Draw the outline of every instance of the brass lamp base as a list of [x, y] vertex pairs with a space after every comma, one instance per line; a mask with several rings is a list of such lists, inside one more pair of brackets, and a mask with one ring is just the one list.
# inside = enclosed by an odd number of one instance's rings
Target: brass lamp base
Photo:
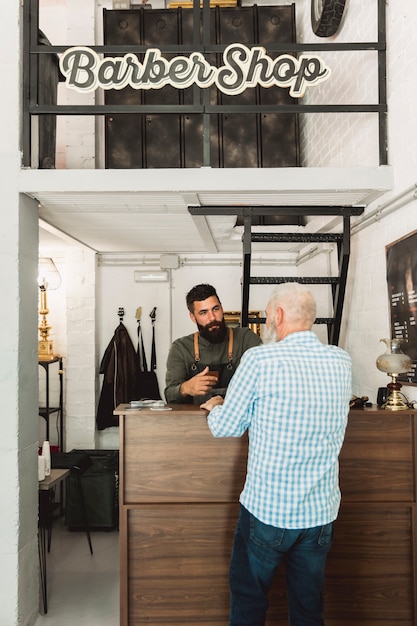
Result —
[[402, 386], [401, 384], [397, 382], [395, 375], [391, 375], [392, 377], [392, 382], [387, 385], [387, 387], [390, 393], [386, 401], [382, 406], [382, 408], [393, 411], [404, 410], [409, 408], [407, 404], [405, 403], [401, 397], [400, 390]]
[[38, 343], [38, 361], [49, 361], [54, 359], [53, 344], [52, 340], [39, 340]]

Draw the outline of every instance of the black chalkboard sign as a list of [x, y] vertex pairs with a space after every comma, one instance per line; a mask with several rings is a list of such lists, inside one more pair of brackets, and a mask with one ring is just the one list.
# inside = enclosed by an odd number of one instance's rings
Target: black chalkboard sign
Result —
[[401, 374], [398, 378], [400, 382], [411, 384], [417, 384], [417, 230], [409, 235], [386, 246], [388, 295], [389, 299], [391, 322], [391, 337], [405, 340], [401, 349], [413, 359], [412, 369], [405, 374]]

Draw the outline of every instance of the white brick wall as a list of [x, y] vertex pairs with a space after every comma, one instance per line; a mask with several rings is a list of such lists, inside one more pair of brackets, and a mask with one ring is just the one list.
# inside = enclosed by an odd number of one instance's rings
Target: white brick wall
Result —
[[[378, 118], [376, 113], [313, 113], [303, 115], [301, 140], [303, 165], [310, 167], [337, 167], [374, 166], [379, 164], [378, 139]], [[378, 62], [377, 53], [365, 51], [327, 52], [317, 52], [332, 70], [330, 78], [319, 86], [309, 89], [302, 103], [307, 104], [378, 104], [377, 80]], [[347, 3], [342, 28], [334, 37], [325, 40], [314, 35], [309, 24], [310, 12], [306, 11], [303, 16], [305, 21], [303, 41], [313, 43], [333, 42], [338, 43], [353, 42], [375, 42], [377, 38], [376, 21], [377, 0], [351, 0]]]
[[[40, 0], [40, 26], [53, 45], [95, 45], [95, 30], [96, 0], [63, 0], [57, 3], [52, 3], [48, 0]], [[57, 118], [57, 128], [56, 167], [64, 169], [95, 169], [95, 123], [94, 116], [59, 116]], [[65, 89], [62, 84], [58, 84], [58, 104], [67, 105], [87, 105], [95, 103], [95, 94], [81, 94], [72, 90]]]
[[[350, 305], [345, 309], [344, 334], [346, 345], [354, 360], [354, 384], [357, 395], [367, 394], [375, 402], [377, 386], [386, 386], [390, 379], [377, 370], [375, 364], [376, 357], [385, 350], [379, 339], [390, 336], [389, 310], [386, 271], [385, 246], [415, 230], [417, 226], [416, 201], [412, 202], [352, 237], [352, 260], [349, 282], [348, 298]], [[391, 1], [387, 6], [388, 14], [388, 130], [389, 162], [394, 168], [395, 188], [389, 196], [394, 198], [416, 182], [416, 152], [413, 143], [417, 133], [417, 123], [412, 111], [412, 102], [415, 98], [417, 81], [416, 52], [414, 27], [417, 13], [417, 6], [414, 0], [405, 0], [400, 3]], [[412, 399], [417, 399], [417, 394], [414, 387], [404, 387], [403, 391]], [[367, 213], [387, 200], [385, 199], [368, 208]]]

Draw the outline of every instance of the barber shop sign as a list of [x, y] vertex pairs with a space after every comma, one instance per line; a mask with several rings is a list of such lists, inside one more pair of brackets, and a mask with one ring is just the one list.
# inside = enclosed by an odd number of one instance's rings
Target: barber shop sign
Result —
[[274, 59], [268, 56], [265, 49], [257, 46], [250, 48], [238, 43], [232, 43], [223, 51], [223, 65], [217, 67], [210, 64], [201, 52], [194, 52], [188, 56], [176, 56], [170, 59], [165, 59], [158, 48], [149, 48], [144, 55], [143, 61], [139, 61], [135, 54], [129, 53], [123, 56], [101, 58], [93, 49], [81, 46], [69, 48], [60, 56], [60, 68], [68, 88], [81, 92], [91, 92], [99, 88], [106, 90], [119, 90], [128, 86], [137, 90], [159, 89], [167, 85], [180, 89], [186, 89], [194, 84], [203, 89], [215, 85], [218, 90], [228, 95], [238, 95], [247, 89], [258, 85], [265, 88], [276, 86], [289, 89], [289, 94], [293, 97], [299, 98], [304, 96], [307, 87], [317, 85], [329, 78], [331, 70], [318, 55], [303, 55], [297, 57], [287, 54], [283, 54]]

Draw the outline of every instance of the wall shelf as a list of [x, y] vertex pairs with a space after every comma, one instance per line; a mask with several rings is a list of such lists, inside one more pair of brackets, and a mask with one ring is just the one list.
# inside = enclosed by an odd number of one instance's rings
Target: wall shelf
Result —
[[[50, 418], [53, 414], [57, 414], [59, 422], [58, 441], [59, 451], [64, 452], [64, 434], [63, 425], [64, 421], [63, 412], [63, 362], [62, 357], [57, 356], [52, 359], [47, 361], [38, 361], [39, 365], [45, 370], [45, 404], [39, 406], [38, 411], [39, 415], [45, 420], [46, 426], [46, 440], [50, 441]], [[59, 376], [59, 396], [57, 404], [51, 405], [51, 399], [50, 378], [51, 374]], [[55, 366], [51, 372], [50, 371], [50, 366]]]

